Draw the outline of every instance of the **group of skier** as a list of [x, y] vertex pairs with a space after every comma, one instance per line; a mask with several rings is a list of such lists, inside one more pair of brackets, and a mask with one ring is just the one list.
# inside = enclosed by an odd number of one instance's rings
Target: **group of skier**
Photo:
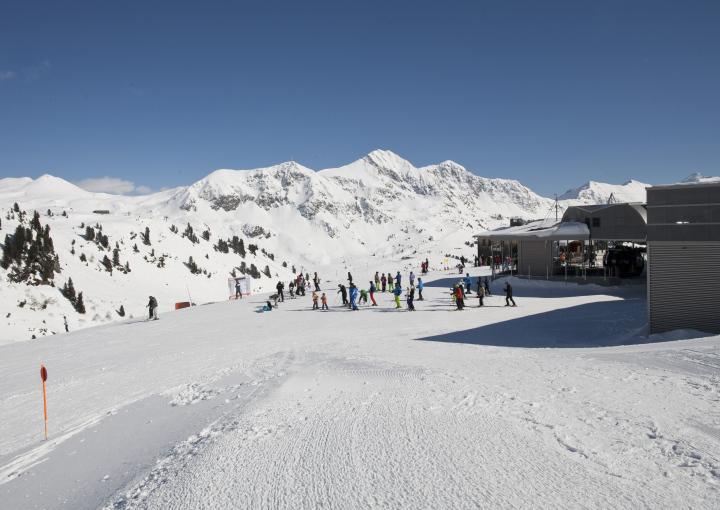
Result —
[[[342, 305], [353, 311], [359, 310], [359, 305], [368, 303], [368, 297], [372, 306], [379, 306], [374, 295], [379, 292], [391, 292], [395, 302], [395, 309], [403, 309], [400, 299], [405, 292], [406, 310], [415, 311], [414, 303], [416, 290], [418, 294], [418, 301], [424, 301], [423, 295], [424, 285], [421, 278], [417, 278], [412, 270], [408, 275], [409, 285], [404, 291], [402, 286], [403, 276], [399, 270], [393, 277], [392, 272], [382, 273], [376, 271], [373, 279], [368, 281], [368, 289], [360, 289], [354, 282], [351, 272], [347, 273], [347, 285], [339, 283], [337, 292], [342, 300]], [[464, 278], [452, 287], [451, 294], [458, 310], [465, 309], [465, 298], [472, 294], [473, 279], [467, 272]], [[297, 296], [306, 296], [305, 292], [311, 290], [309, 273], [301, 273], [288, 284], [291, 299]], [[316, 271], [312, 280], [314, 287], [312, 294], [312, 310], [329, 310], [326, 293], [320, 291], [320, 279]], [[479, 301], [479, 307], [484, 306], [484, 297], [493, 295], [490, 290], [488, 276], [483, 279], [478, 278], [476, 283], [477, 287], [476, 291]], [[279, 302], [284, 302], [284, 294], [285, 284], [279, 280], [276, 286], [277, 293], [270, 296], [274, 303], [268, 300], [264, 309], [277, 307]], [[506, 306], [516, 306], [513, 298], [511, 285], [507, 282], [502, 290], [506, 293]], [[430, 266], [427, 259], [421, 263], [421, 274], [426, 275]], [[466, 261], [461, 260], [461, 264]]]

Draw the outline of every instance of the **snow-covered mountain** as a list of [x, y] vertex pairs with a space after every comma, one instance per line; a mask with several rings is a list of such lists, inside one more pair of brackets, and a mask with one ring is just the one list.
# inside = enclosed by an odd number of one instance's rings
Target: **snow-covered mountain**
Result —
[[720, 182], [720, 177], [707, 176], [703, 176], [702, 174], [696, 172], [690, 175], [678, 183], [679, 184], [705, 183], [716, 183]]
[[632, 180], [620, 185], [615, 185], [595, 182], [591, 181], [577, 188], [571, 189], [557, 199], [564, 202], [566, 206], [571, 205], [586, 205], [607, 203], [613, 196], [612, 200], [618, 202], [646, 202], [646, 188], [651, 185]]
[[[482, 178], [451, 161], [419, 168], [391, 152], [378, 150], [344, 167], [315, 172], [292, 161], [256, 170], [218, 170], [192, 185], [149, 195], [131, 197], [90, 192], [49, 174], [34, 180], [26, 178], [0, 180], [1, 239], [15, 231], [22, 216], [13, 210], [15, 202], [26, 214], [23, 223], [26, 227], [35, 210], [41, 214], [41, 224], [49, 226], [58, 260], [55, 286], [29, 286], [8, 281], [9, 270], [0, 269], [3, 326], [0, 339], [10, 340], [61, 331], [62, 315], [68, 315], [76, 328], [115, 319], [122, 304], [129, 313], [140, 315], [150, 293], [159, 299], [161, 312], [189, 295], [198, 303], [228, 299], [227, 278], [253, 266], [266, 273], [254, 282], [254, 291], [271, 292], [278, 280], [289, 281], [296, 272], [318, 272], [324, 281], [351, 269], [363, 281], [378, 271], [396, 270], [429, 257], [432, 266], [439, 267], [446, 254], [471, 256], [474, 250], [467, 244], [477, 232], [507, 224], [509, 217], [532, 219], [545, 216], [554, 204], [513, 180]], [[644, 201], [644, 185], [633, 181], [620, 187], [592, 182], [561, 197], [561, 208], [577, 203], [606, 202], [611, 193], [619, 200]], [[88, 314], [81, 316], [58, 291], [71, 277], [76, 289], [84, 292]], [[226, 253], [222, 243], [237, 238], [244, 241], [247, 252], [244, 258], [230, 250]], [[89, 225], [108, 239], [107, 247], [84, 236]], [[398, 267], [373, 267], [373, 258], [398, 261]], [[120, 259], [112, 272], [102, 263], [105, 257]], [[202, 271], [193, 275], [188, 267], [190, 256]], [[191, 226], [197, 242], [183, 234]], [[146, 228], [150, 233], [148, 245], [143, 243]], [[257, 253], [250, 253], [250, 245], [257, 245]]]

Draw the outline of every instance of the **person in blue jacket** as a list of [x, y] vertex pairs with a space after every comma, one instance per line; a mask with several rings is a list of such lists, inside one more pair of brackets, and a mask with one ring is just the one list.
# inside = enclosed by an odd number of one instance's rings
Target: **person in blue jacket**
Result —
[[396, 286], [401, 286], [401, 275], [399, 271], [398, 271], [396, 276], [395, 278], [396, 282]]
[[470, 273], [466, 273], [465, 284], [465, 294], [470, 294], [471, 292], [472, 279], [471, 278], [469, 274]]
[[399, 297], [402, 293], [402, 287], [398, 284], [395, 288], [394, 293], [396, 305], [396, 309], [401, 309], [402, 307], [400, 303]]
[[350, 289], [349, 287], [350, 295], [350, 301], [352, 309], [353, 310], [359, 310], [358, 306], [357, 305], [357, 300], [359, 292], [357, 287], [352, 283], [350, 283]]
[[419, 292], [419, 296], [418, 300], [421, 301], [423, 300], [422, 291], [423, 293], [423, 283], [421, 278], [418, 278], [418, 283], [417, 287]]

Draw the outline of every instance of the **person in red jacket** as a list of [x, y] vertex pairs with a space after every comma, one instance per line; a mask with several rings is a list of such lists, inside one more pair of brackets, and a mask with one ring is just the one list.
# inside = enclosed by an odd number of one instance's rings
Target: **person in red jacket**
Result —
[[454, 294], [456, 302], [457, 308], [458, 310], [462, 310], [464, 307], [464, 297], [462, 289], [457, 283], [454, 287], [453, 296]]

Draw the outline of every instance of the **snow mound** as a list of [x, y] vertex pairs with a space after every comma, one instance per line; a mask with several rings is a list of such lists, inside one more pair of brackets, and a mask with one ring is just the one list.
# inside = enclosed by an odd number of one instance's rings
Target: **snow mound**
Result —
[[631, 180], [621, 185], [617, 185], [602, 183], [591, 181], [577, 188], [571, 189], [557, 199], [563, 201], [567, 201], [569, 205], [585, 205], [602, 204], [607, 203], [611, 196], [615, 201], [629, 203], [646, 201], [646, 188], [651, 185], [633, 180]]

